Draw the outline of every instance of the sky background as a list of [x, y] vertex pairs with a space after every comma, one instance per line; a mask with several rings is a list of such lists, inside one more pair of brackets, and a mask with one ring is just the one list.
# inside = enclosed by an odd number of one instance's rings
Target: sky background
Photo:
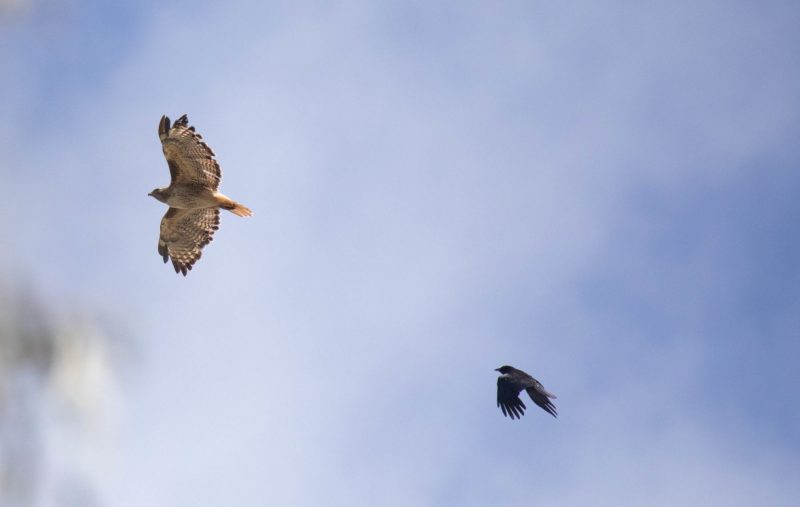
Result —
[[[8, 277], [23, 280], [54, 305], [81, 304], [123, 331], [133, 344], [115, 355], [120, 370], [102, 430], [89, 429], [81, 441], [48, 440], [50, 470], [40, 504], [50, 506], [60, 479], [78, 469], [90, 479], [94, 506], [430, 505], [726, 505], [797, 505], [800, 469], [800, 198], [800, 7], [796, 2], [676, 1], [659, 5], [620, 1], [396, 2], [135, 2], [18, 0], [0, 3], [0, 264]], [[158, 223], [166, 208], [146, 194], [170, 180], [157, 135], [159, 117], [185, 114], [214, 150], [223, 170], [222, 191], [255, 211], [252, 219], [223, 214], [220, 230], [188, 277], [179, 276], [157, 256]], [[495, 405], [496, 369], [504, 363], [526, 370], [557, 395], [558, 420], [532, 405], [521, 421], [506, 420]]]

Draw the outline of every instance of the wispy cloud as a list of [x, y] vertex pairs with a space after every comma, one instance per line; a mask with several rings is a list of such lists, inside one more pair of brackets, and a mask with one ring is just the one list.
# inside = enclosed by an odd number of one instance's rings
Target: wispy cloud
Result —
[[[4, 255], [54, 292], [125, 310], [138, 327], [149, 358], [129, 395], [117, 476], [99, 486], [112, 505], [386, 504], [390, 505], [649, 504], [789, 505], [799, 492], [787, 478], [798, 467], [797, 431], [788, 421], [797, 397], [787, 389], [798, 380], [790, 365], [797, 299], [790, 283], [798, 273], [792, 229], [795, 152], [787, 143], [797, 132], [797, 72], [792, 6], [761, 8], [706, 2], [658, 7], [590, 3], [563, 6], [516, 3], [500, 6], [352, 2], [334, 9], [319, 4], [174, 7], [147, 6], [114, 64], [103, 67], [99, 88], [61, 94], [71, 122], [54, 119], [45, 141], [26, 135], [3, 156], [25, 172], [2, 172], [13, 193], [2, 206], [6, 238], [14, 224], [18, 247]], [[168, 178], [155, 133], [158, 116], [187, 113], [214, 149], [225, 171], [223, 189], [257, 212], [251, 221], [224, 215], [221, 230], [190, 277], [178, 279], [156, 256], [157, 223], [164, 209], [144, 195]], [[494, 368], [505, 362], [530, 370], [558, 395], [560, 419], [552, 421], [533, 411], [513, 425], [494, 408]], [[783, 291], [772, 309], [747, 296]], [[42, 101], [3, 81], [23, 105]], [[16, 65], [49, 65], [45, 54]], [[764, 412], [770, 415], [768, 438], [759, 430]], [[21, 122], [22, 104], [5, 124]], [[36, 192], [38, 207], [24, 207]]]

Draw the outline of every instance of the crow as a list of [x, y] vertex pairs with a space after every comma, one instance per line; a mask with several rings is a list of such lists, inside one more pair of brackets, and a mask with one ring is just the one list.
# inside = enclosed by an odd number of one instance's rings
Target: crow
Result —
[[494, 370], [501, 373], [497, 382], [497, 403], [505, 416], [519, 419], [524, 413], [526, 407], [518, 395], [523, 389], [527, 391], [534, 403], [553, 416], [557, 417], [556, 407], [551, 403], [550, 398], [556, 399], [555, 395], [546, 391], [540, 382], [525, 372], [510, 366], [505, 365]]

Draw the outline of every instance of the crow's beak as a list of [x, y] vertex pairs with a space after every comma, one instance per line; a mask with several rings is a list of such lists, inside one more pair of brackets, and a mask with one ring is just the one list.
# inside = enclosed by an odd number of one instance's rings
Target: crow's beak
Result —
[[494, 370], [494, 371], [498, 371], [499, 373], [500, 369], [501, 368], [497, 368], [495, 369]]

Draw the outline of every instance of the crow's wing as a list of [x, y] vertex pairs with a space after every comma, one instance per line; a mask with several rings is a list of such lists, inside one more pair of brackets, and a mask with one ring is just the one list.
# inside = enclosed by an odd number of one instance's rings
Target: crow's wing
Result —
[[512, 379], [506, 375], [502, 375], [498, 377], [497, 386], [497, 404], [501, 409], [504, 415], [513, 419], [519, 419], [524, 413], [526, 407], [520, 398], [521, 387]]
[[556, 408], [549, 398], [556, 398], [556, 396], [546, 391], [541, 383], [532, 377], [531, 376], [525, 387], [527, 392], [536, 405], [537, 405], [550, 414], [555, 417], [557, 417]]

